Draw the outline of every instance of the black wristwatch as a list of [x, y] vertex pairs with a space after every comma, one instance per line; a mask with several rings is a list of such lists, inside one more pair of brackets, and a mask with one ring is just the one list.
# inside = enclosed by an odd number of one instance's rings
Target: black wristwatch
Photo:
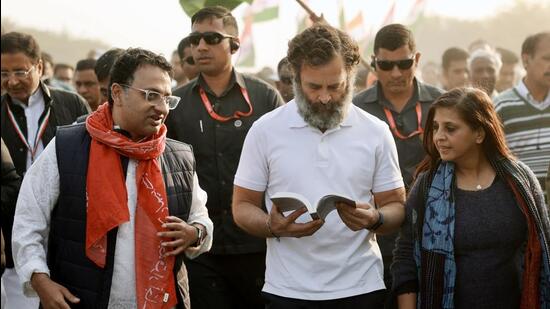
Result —
[[372, 225], [368, 227], [366, 227], [367, 230], [374, 231], [380, 227], [384, 222], [384, 218], [382, 212], [379, 210], [377, 210], [379, 217], [377, 221]]

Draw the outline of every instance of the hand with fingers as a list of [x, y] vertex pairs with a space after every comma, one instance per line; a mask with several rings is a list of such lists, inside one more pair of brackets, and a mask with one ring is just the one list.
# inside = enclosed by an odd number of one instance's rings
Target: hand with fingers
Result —
[[305, 223], [295, 223], [296, 219], [307, 211], [306, 207], [294, 211], [285, 217], [275, 204], [273, 204], [268, 220], [268, 225], [272, 233], [273, 234], [279, 237], [294, 237], [298, 238], [314, 234], [324, 223], [323, 219], [318, 219]]
[[161, 226], [167, 230], [156, 234], [164, 240], [161, 244], [166, 250], [165, 256], [175, 256], [181, 253], [197, 241], [197, 232], [196, 227], [188, 224], [180, 218], [173, 216], [168, 216], [165, 223]]
[[357, 203], [355, 207], [349, 205], [344, 203], [337, 203], [336, 208], [340, 217], [347, 227], [354, 231], [358, 231], [374, 225], [378, 220], [380, 214], [374, 207], [367, 203]]
[[32, 286], [39, 296], [42, 308], [49, 309], [71, 309], [69, 303], [74, 304], [78, 303], [81, 301], [66, 288], [50, 279], [48, 275], [44, 273], [34, 273], [31, 278], [31, 284]]

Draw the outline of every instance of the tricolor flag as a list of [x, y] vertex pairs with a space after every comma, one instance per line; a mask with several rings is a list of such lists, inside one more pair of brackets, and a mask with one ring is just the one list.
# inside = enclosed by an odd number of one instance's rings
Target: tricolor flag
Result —
[[360, 41], [366, 39], [367, 33], [366, 28], [364, 24], [364, 20], [362, 12], [360, 11], [352, 20], [347, 23], [346, 22], [345, 30], [351, 37], [358, 41]]
[[405, 24], [410, 25], [414, 24], [423, 16], [426, 5], [426, 0], [416, 0], [412, 7], [411, 8], [407, 17]]
[[393, 23], [394, 19], [395, 19], [395, 9], [396, 3], [394, 0], [382, 23], [381, 27]]
[[359, 46], [360, 51], [361, 55], [366, 56], [368, 52], [367, 50], [369, 46], [369, 41], [371, 38], [372, 27], [367, 27], [365, 24], [362, 12], [360, 11], [353, 19], [346, 24], [346, 31], [350, 36], [356, 40]]
[[254, 0], [251, 7], [253, 14], [253, 22], [262, 22], [272, 20], [278, 18], [279, 10], [279, 5], [277, 0]]
[[253, 38], [252, 33], [252, 29], [253, 15], [251, 10], [249, 9], [244, 17], [244, 28], [240, 39], [239, 58], [236, 65], [240, 67], [255, 67], [255, 54]]

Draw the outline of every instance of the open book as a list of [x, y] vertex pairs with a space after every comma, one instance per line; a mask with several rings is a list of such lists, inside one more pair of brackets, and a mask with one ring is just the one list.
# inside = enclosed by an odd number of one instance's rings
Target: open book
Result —
[[355, 208], [356, 206], [355, 201], [342, 195], [331, 194], [323, 196], [314, 207], [304, 196], [297, 193], [289, 192], [278, 192], [271, 197], [271, 201], [283, 212], [296, 210], [301, 208], [306, 207], [312, 218], [316, 219], [320, 218], [324, 220], [330, 212], [336, 209], [336, 203], [341, 202]]

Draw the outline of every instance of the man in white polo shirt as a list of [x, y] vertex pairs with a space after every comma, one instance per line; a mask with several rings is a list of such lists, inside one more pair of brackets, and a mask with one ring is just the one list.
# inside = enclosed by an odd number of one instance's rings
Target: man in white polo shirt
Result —
[[[396, 148], [390, 130], [384, 122], [351, 104], [354, 72], [359, 60], [358, 46], [348, 35], [327, 25], [316, 25], [305, 30], [289, 43], [288, 58], [295, 74], [294, 83], [296, 99], [264, 116], [253, 125], [246, 138], [234, 182], [233, 215], [236, 222], [241, 228], [253, 235], [267, 238], [266, 274], [263, 294], [269, 308], [378, 308], [384, 303], [384, 288], [382, 259], [374, 233], [389, 233], [398, 229], [404, 218], [405, 191], [398, 163]], [[293, 192], [302, 194], [314, 205], [324, 195], [337, 193], [349, 197], [357, 202], [357, 208], [342, 203], [324, 219], [311, 220], [311, 216], [303, 209], [283, 214], [269, 198], [279, 192]], [[263, 197], [269, 214], [261, 209]]]

